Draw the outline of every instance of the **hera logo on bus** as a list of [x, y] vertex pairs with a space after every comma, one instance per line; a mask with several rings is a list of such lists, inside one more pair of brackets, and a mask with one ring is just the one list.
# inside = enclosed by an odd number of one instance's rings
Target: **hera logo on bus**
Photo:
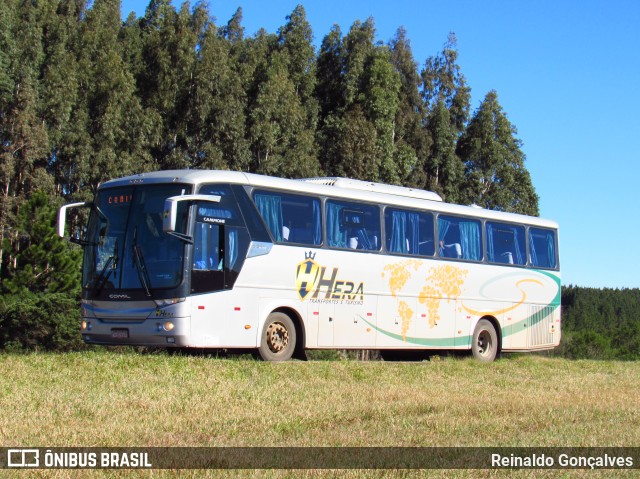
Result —
[[305, 260], [301, 262], [297, 265], [296, 276], [296, 289], [301, 299], [304, 300], [308, 299], [312, 302], [340, 303], [344, 302], [351, 303], [362, 303], [364, 300], [364, 283], [341, 279], [338, 279], [339, 271], [338, 267], [331, 268], [318, 264], [315, 260], [316, 253], [311, 252], [305, 253]]

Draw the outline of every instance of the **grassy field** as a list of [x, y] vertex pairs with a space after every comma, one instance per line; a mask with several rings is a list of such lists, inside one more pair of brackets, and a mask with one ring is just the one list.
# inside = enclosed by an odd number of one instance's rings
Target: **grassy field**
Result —
[[[266, 363], [251, 360], [106, 352], [60, 354], [0, 355], [0, 434], [2, 446], [76, 447], [109, 446], [640, 446], [640, 362], [571, 361], [533, 356], [511, 357], [486, 365], [465, 358], [416, 363], [325, 361]], [[392, 471], [256, 471], [259, 477], [388, 477]], [[514, 471], [393, 471], [394, 477], [514, 477]], [[181, 477], [247, 477], [246, 471], [181, 471]], [[608, 477], [607, 471], [546, 471], [548, 477]], [[96, 471], [42, 471], [41, 477], [83, 477], [96, 475]], [[139, 477], [170, 477], [169, 471], [134, 472]], [[516, 477], [542, 477], [539, 471], [515, 471]], [[124, 477], [125, 472], [103, 471], [101, 476]]]

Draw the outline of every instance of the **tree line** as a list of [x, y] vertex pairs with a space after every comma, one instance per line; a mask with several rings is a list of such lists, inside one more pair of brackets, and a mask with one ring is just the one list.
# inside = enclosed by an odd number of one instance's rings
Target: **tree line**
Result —
[[538, 215], [538, 201], [515, 128], [500, 105], [496, 91], [490, 91], [472, 113], [471, 90], [460, 68], [455, 35], [450, 34], [441, 49], [420, 63], [414, 58], [407, 32], [401, 27], [388, 43], [377, 40], [374, 18], [354, 22], [346, 33], [335, 24], [315, 48], [313, 31], [302, 6], [296, 7], [274, 34], [263, 29], [252, 35], [245, 34], [240, 7], [226, 24], [216, 24], [206, 3], [174, 7], [170, 0], [151, 0], [143, 16], [130, 15], [122, 22], [120, 0], [5, 0], [0, 3], [0, 272], [2, 299], [0, 303], [1, 347], [78, 347], [75, 326], [79, 318], [80, 254], [69, 244], [60, 242], [53, 229], [56, 208], [65, 202], [91, 200], [99, 184], [107, 179], [145, 171], [182, 168], [228, 169], [287, 177], [344, 176], [437, 191], [447, 201], [533, 215]]
[[562, 319], [563, 337], [561, 345], [556, 354], [570, 358], [619, 359], [640, 359], [640, 289], [605, 289], [588, 288], [569, 285], [562, 289]]
[[34, 191], [44, 191], [54, 200], [90, 200], [99, 184], [108, 179], [142, 171], [184, 168], [228, 169], [288, 177], [335, 175], [405, 185], [437, 191], [448, 201], [537, 215], [538, 203], [515, 127], [508, 121], [494, 90], [488, 93], [474, 114], [470, 114], [470, 89], [458, 63], [455, 35], [448, 36], [442, 50], [420, 64], [414, 59], [407, 34], [401, 27], [387, 44], [377, 41], [374, 20], [356, 21], [345, 34], [335, 25], [315, 50], [314, 36], [302, 5], [295, 8], [275, 34], [262, 29], [250, 37], [246, 36], [240, 8], [225, 25], [216, 25], [205, 3], [174, 8], [170, 0], [151, 0], [143, 17], [132, 15], [122, 22], [119, 0], [94, 0], [88, 9], [86, 0], [4, 0], [0, 6], [0, 232], [13, 245], [2, 251], [2, 278], [10, 271], [18, 234], [14, 227], [19, 211]]

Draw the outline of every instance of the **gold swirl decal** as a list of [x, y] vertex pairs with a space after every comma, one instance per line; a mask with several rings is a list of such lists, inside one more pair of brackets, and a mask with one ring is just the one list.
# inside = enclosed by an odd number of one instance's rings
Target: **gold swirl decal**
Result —
[[520, 291], [522, 295], [520, 301], [513, 305], [507, 308], [501, 310], [493, 311], [479, 311], [468, 307], [462, 304], [463, 309], [470, 314], [479, 316], [488, 315], [486, 314], [495, 315], [499, 315], [513, 310], [519, 307], [525, 303], [527, 297], [526, 292], [521, 286], [524, 283], [532, 283], [536, 284], [540, 286], [544, 286], [540, 280], [534, 279], [524, 279], [516, 282], [516, 286]]

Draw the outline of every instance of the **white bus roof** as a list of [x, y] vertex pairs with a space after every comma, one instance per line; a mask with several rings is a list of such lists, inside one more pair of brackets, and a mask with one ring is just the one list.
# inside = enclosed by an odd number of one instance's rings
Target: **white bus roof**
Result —
[[395, 206], [433, 211], [437, 212], [518, 223], [525, 223], [537, 226], [558, 229], [558, 224], [553, 221], [536, 217], [490, 210], [475, 206], [464, 206], [443, 202], [440, 196], [433, 192], [411, 188], [344, 178], [329, 177], [301, 179], [288, 179], [241, 172], [217, 170], [167, 170], [139, 174], [108, 181], [100, 185], [100, 189], [104, 188], [130, 186], [145, 184], [174, 183], [183, 183], [197, 185], [205, 183], [231, 183], [266, 188], [273, 188], [298, 193], [302, 193]]

